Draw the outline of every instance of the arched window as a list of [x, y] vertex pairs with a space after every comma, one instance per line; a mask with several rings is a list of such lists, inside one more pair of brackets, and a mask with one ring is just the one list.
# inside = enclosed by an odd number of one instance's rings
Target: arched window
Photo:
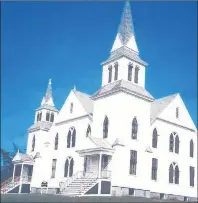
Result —
[[46, 114], [46, 121], [49, 121], [50, 119], [50, 113], [48, 111]]
[[90, 136], [91, 134], [91, 128], [89, 124], [86, 132], [86, 137]]
[[109, 72], [108, 83], [110, 83], [112, 79], [112, 66], [109, 66], [108, 70]]
[[138, 127], [137, 119], [135, 117], [132, 122], [132, 139], [137, 139]]
[[40, 115], [38, 111], [37, 116], [37, 121], [39, 121], [40, 116], [38, 115]]
[[175, 140], [175, 153], [179, 154], [179, 139], [178, 135], [176, 135]]
[[134, 82], [137, 83], [138, 83], [138, 78], [139, 68], [140, 67], [136, 66], [135, 71], [135, 75]]
[[58, 134], [57, 132], [55, 139], [55, 145], [54, 149], [57, 150], [58, 148]]
[[66, 159], [65, 165], [64, 176], [65, 177], [71, 177], [73, 174], [74, 161], [73, 158], [69, 157]]
[[194, 155], [194, 144], [192, 139], [190, 142], [190, 157], [193, 157]]
[[50, 122], [53, 122], [54, 120], [54, 113], [51, 113]]
[[76, 135], [76, 131], [74, 127], [71, 127], [69, 130], [67, 138], [67, 148], [75, 147]]
[[106, 116], [103, 123], [103, 138], [107, 138], [108, 137], [108, 133], [109, 121], [107, 116]]
[[153, 148], [157, 148], [157, 144], [158, 136], [156, 128], [153, 130], [152, 146]]
[[169, 151], [172, 152], [173, 152], [174, 144], [174, 138], [172, 132], [169, 138]]
[[174, 162], [172, 163], [171, 164], [169, 168], [169, 183], [179, 184], [179, 169], [178, 165]]
[[32, 141], [32, 151], [34, 151], [35, 147], [35, 136], [34, 134]]
[[169, 183], [173, 183], [173, 179], [174, 173], [173, 165], [171, 164], [169, 168]]
[[114, 66], [115, 70], [114, 80], [116, 81], [118, 78], [118, 63], [116, 62]]
[[131, 63], [128, 65], [128, 80], [131, 81], [132, 81], [132, 69], [133, 67]]
[[64, 177], [68, 177], [68, 173], [69, 165], [69, 159], [66, 159], [65, 165], [64, 176]]
[[179, 168], [177, 164], [175, 167], [175, 184], [179, 184]]
[[40, 112], [39, 117], [40, 122], [42, 119], [42, 112]]

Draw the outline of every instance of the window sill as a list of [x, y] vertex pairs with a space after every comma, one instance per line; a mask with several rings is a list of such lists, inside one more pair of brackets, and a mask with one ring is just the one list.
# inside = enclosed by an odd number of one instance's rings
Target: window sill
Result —
[[129, 176], [136, 177], [138, 176], [134, 174], [129, 174]]

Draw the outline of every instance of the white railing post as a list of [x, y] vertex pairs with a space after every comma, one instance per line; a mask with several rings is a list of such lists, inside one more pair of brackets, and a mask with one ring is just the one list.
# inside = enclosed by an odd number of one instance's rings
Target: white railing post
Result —
[[22, 185], [22, 181], [23, 167], [23, 163], [21, 167], [20, 179], [19, 192], [17, 193], [21, 193]]
[[14, 163], [13, 175], [12, 182], [14, 182], [15, 172], [15, 165]]
[[102, 153], [100, 153], [99, 156], [99, 165], [98, 178], [101, 178], [101, 169], [102, 157]]

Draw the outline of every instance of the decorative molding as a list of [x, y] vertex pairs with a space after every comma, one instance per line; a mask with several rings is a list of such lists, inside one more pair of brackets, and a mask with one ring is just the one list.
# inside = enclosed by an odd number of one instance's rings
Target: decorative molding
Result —
[[[196, 132], [196, 130], [191, 128], [189, 128], [185, 126], [177, 124], [167, 120], [157, 117], [156, 120], [159, 120], [172, 125], [183, 128], [184, 129], [186, 129], [192, 132]], [[154, 123], [154, 122], [153, 121], [153, 123]]]
[[87, 116], [91, 121], [92, 119], [90, 115], [90, 114], [88, 114], [78, 117], [70, 119], [55, 123], [55, 126], [57, 126], [65, 124], [79, 119], [79, 120], [82, 119], [86, 118]]

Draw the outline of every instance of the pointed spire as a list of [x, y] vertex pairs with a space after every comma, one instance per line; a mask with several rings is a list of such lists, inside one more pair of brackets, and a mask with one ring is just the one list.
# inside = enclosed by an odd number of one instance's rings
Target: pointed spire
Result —
[[122, 15], [121, 21], [119, 26], [116, 38], [112, 48], [111, 52], [122, 47], [127, 47], [132, 50], [138, 53], [138, 50], [135, 38], [134, 28], [132, 18], [131, 10], [130, 6], [130, 2], [127, 0], [125, 3], [124, 9]]
[[130, 5], [129, 1], [126, 1], [124, 8], [123, 14], [122, 15], [121, 22], [119, 26], [118, 33], [120, 39], [123, 45], [126, 45], [129, 40], [130, 39], [133, 34], [134, 36], [134, 30], [133, 25], [131, 12]]
[[48, 84], [48, 85], [45, 96], [43, 97], [41, 105], [48, 104], [46, 105], [54, 106], [53, 98], [52, 93], [52, 83], [50, 78]]

